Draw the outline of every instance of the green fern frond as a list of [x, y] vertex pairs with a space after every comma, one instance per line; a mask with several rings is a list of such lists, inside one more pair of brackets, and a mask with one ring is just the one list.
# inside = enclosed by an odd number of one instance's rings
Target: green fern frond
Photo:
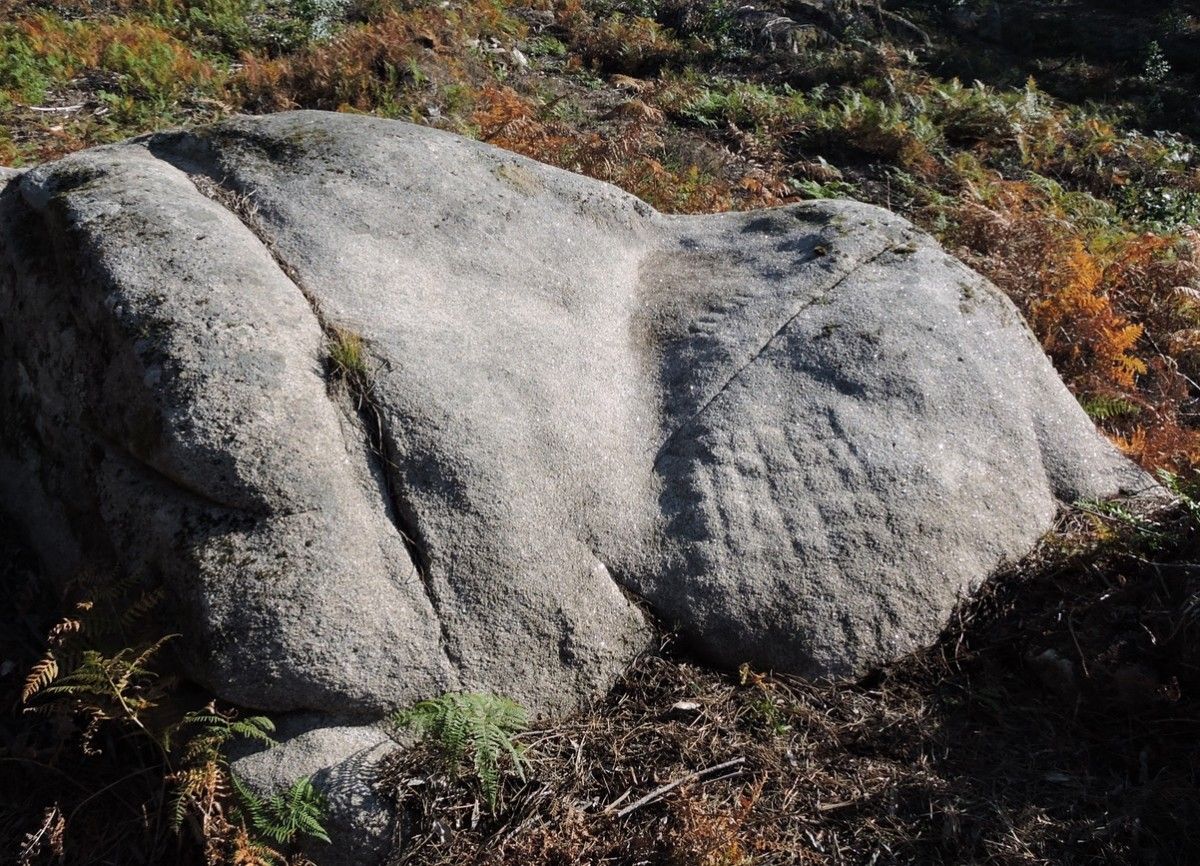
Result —
[[182, 789], [177, 789], [172, 796], [169, 826], [173, 832], [179, 832], [185, 819], [188, 805], [187, 798]]
[[423, 739], [433, 742], [441, 753], [448, 770], [453, 772], [464, 759], [470, 758], [476, 779], [489, 806], [495, 808], [502, 776], [501, 761], [506, 757], [517, 775], [523, 780], [527, 762], [521, 750], [512, 738], [528, 726], [528, 715], [522, 707], [508, 698], [485, 693], [448, 693], [438, 698], [422, 701], [407, 710], [394, 714], [393, 721], [399, 726], [415, 729]]
[[189, 712], [182, 719], [167, 730], [164, 736], [164, 748], [169, 751], [171, 741], [178, 732], [185, 729], [192, 731], [182, 751], [185, 763], [196, 763], [220, 757], [224, 744], [236, 737], [254, 740], [270, 748], [278, 743], [269, 735], [275, 731], [274, 723], [266, 716], [251, 716], [239, 719], [219, 713], [213, 704], [201, 710]]
[[279, 819], [286, 819], [286, 824], [293, 830], [292, 835], [303, 833], [329, 843], [330, 839], [320, 822], [326, 810], [325, 799], [312, 784], [310, 777], [297, 780], [281, 800], [286, 804], [285, 810], [280, 812]]
[[256, 794], [235, 774], [231, 772], [230, 776], [233, 788], [238, 800], [237, 807], [238, 813], [237, 817], [254, 827], [265, 820], [265, 805], [262, 799]]
[[229, 723], [229, 730], [235, 736], [257, 741], [269, 746], [273, 746], [277, 744], [271, 735], [276, 731], [274, 723], [266, 716], [251, 716], [240, 720], [236, 720]]
[[1132, 417], [1141, 414], [1141, 408], [1131, 401], [1123, 398], [1101, 395], [1092, 395], [1079, 398], [1080, 404], [1087, 414], [1095, 421], [1105, 421], [1125, 417]]
[[84, 694], [105, 697], [113, 692], [114, 686], [109, 673], [126, 664], [126, 657], [130, 650], [123, 650], [111, 659], [96, 650], [85, 650], [82, 655], [79, 664], [68, 673], [59, 677], [56, 683], [41, 690], [43, 695], [65, 695], [74, 696]]
[[238, 798], [238, 817], [259, 835], [281, 845], [288, 845], [299, 835], [306, 835], [328, 843], [330, 839], [322, 824], [327, 808], [324, 796], [313, 786], [309, 776], [299, 779], [283, 792], [278, 792], [265, 799], [259, 796], [235, 775], [231, 774], [234, 790]]

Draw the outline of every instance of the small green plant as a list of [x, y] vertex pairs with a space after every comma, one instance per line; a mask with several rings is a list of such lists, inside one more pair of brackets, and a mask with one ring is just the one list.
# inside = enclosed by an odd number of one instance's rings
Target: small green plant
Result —
[[1151, 41], [1146, 49], [1140, 78], [1148, 85], [1160, 85], [1171, 75], [1172, 67], [1158, 41]]
[[299, 832], [326, 840], [320, 824], [320, 800], [306, 779], [262, 803], [244, 798], [230, 770], [226, 746], [236, 738], [254, 740], [268, 747], [275, 745], [273, 723], [265, 717], [218, 709], [215, 702], [181, 715], [172, 691], [173, 676], [160, 658], [162, 648], [175, 634], [148, 641], [143, 636], [155, 629], [154, 615], [163, 596], [162, 587], [148, 588], [132, 578], [113, 578], [94, 601], [81, 601], [49, 631], [46, 652], [27, 675], [21, 695], [26, 712], [45, 717], [60, 730], [78, 730], [82, 756], [93, 766], [131, 760], [143, 761], [140, 771], [130, 774], [127, 766], [113, 766], [121, 777], [86, 794], [74, 808], [47, 814], [45, 827], [56, 821], [58, 838], [72, 831], [71, 820], [79, 806], [115, 788], [122, 797], [129, 792], [120, 788], [126, 780], [155, 776], [160, 780], [149, 786], [141, 814], [164, 815], [171, 831], [182, 836], [185, 825], [203, 842], [210, 863], [237, 863], [246, 866], [283, 866], [306, 861], [292, 860], [271, 845], [290, 843]]
[[810, 179], [793, 179], [792, 186], [798, 194], [807, 199], [824, 199], [833, 198], [856, 199], [862, 194], [856, 185], [841, 180], [832, 180], [824, 183]]
[[181, 730], [190, 729], [183, 756], [185, 761], [218, 759], [226, 744], [235, 738], [242, 738], [257, 741], [268, 747], [278, 745], [271, 735], [275, 730], [274, 723], [266, 716], [250, 716], [239, 718], [218, 712], [214, 705], [210, 704], [202, 710], [186, 713], [180, 721], [169, 729], [163, 744], [169, 750], [172, 737]]
[[1158, 513], [1147, 514], [1130, 507], [1128, 503], [1117, 500], [1080, 500], [1075, 506], [1093, 517], [1108, 543], [1115, 545], [1117, 550], [1138, 555], [1157, 552], [1169, 547], [1179, 540], [1178, 527], [1170, 522], [1161, 520]]
[[230, 777], [239, 802], [234, 817], [250, 825], [258, 834], [280, 845], [291, 845], [299, 835], [307, 835], [329, 844], [330, 839], [322, 824], [327, 808], [325, 798], [313, 785], [309, 777], [300, 778], [284, 791], [275, 793], [268, 797], [260, 797], [235, 775], [231, 773]]
[[352, 384], [364, 384], [368, 377], [368, 372], [366, 353], [362, 338], [353, 332], [340, 328], [333, 328], [328, 347], [328, 355], [334, 371], [342, 379]]
[[495, 809], [502, 775], [501, 761], [507, 758], [516, 774], [523, 780], [528, 763], [520, 746], [512, 738], [528, 727], [528, 715], [522, 707], [508, 698], [486, 693], [449, 693], [437, 698], [419, 702], [411, 708], [394, 714], [393, 720], [399, 727], [415, 729], [423, 739], [432, 743], [440, 753], [447, 769], [453, 774], [464, 760], [470, 759], [481, 790], [490, 808]]
[[1079, 401], [1085, 412], [1095, 421], [1101, 422], [1117, 418], [1138, 416], [1141, 412], [1140, 407], [1127, 399], [1105, 395], [1092, 395], [1094, 396], [1081, 397]]
[[748, 706], [755, 714], [766, 728], [775, 736], [781, 736], [791, 731], [793, 726], [787, 721], [787, 716], [774, 697], [764, 690], [762, 694], [749, 702]]
[[553, 36], [544, 35], [535, 37], [528, 42], [526, 49], [529, 55], [535, 57], [565, 57], [569, 51], [567, 45]]
[[1200, 528], [1200, 473], [1194, 473], [1188, 478], [1161, 468], [1156, 474], [1159, 481], [1176, 499], [1178, 510], [1173, 513], [1156, 512], [1151, 514], [1141, 513], [1123, 502], [1114, 500], [1104, 501], [1081, 500], [1076, 506], [1091, 515], [1109, 530], [1109, 539], [1116, 542], [1118, 546], [1136, 554], [1155, 553], [1185, 545]]

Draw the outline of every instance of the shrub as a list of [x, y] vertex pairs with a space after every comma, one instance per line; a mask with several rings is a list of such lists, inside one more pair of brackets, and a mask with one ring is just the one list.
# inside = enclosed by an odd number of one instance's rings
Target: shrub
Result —
[[615, 72], [633, 75], [653, 73], [682, 54], [682, 47], [671, 32], [648, 17], [627, 17], [618, 12], [577, 34], [576, 45], [583, 59], [594, 67], [607, 72]]
[[[163, 592], [141, 590], [135, 582], [124, 580], [103, 586], [95, 601], [81, 601], [49, 631], [46, 654], [29, 671], [21, 696], [26, 711], [41, 722], [27, 733], [32, 740], [43, 734], [53, 743], [49, 767], [74, 781], [71, 791], [54, 790], [55, 805], [45, 811], [41, 831], [30, 835], [21, 862], [28, 862], [44, 848], [61, 859], [81, 854], [77, 846], [96, 847], [117, 833], [124, 851], [154, 863], [153, 853], [182, 833], [194, 831], [209, 866], [238, 863], [248, 866], [284, 866], [292, 860], [272, 846], [291, 844], [300, 832], [326, 839], [321, 823], [321, 803], [307, 780], [300, 780], [285, 794], [262, 801], [243, 791], [230, 772], [225, 749], [233, 739], [251, 739], [271, 747], [274, 727], [268, 718], [219, 710], [213, 702], [197, 711], [183, 712], [170, 668], [161, 663], [160, 650], [174, 635], [149, 640]], [[115, 813], [134, 821], [137, 827], [90, 823], [80, 813], [84, 806], [108, 795], [121, 805]], [[67, 746], [78, 736], [79, 754]]]

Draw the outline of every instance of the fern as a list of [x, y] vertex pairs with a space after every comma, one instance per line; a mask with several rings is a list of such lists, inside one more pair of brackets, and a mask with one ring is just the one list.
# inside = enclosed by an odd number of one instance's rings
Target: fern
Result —
[[58, 676], [59, 668], [57, 661], [52, 652], [50, 652], [31, 668], [26, 680], [21, 695], [21, 702], [26, 703], [37, 693], [45, 688]]
[[240, 818], [262, 836], [280, 845], [289, 845], [301, 834], [329, 843], [330, 839], [322, 824], [327, 807], [324, 797], [313, 785], [309, 776], [299, 779], [283, 792], [277, 792], [266, 798], [260, 797], [235, 775], [231, 773], [230, 777], [239, 802], [238, 810]]
[[[173, 634], [140, 648], [125, 648], [110, 656], [93, 649], [84, 650], [66, 674], [58, 673], [62, 666], [52, 649], [33, 669], [27, 679], [23, 693], [26, 701], [35, 696], [46, 699], [39, 708], [31, 706], [30, 710], [53, 708], [88, 717], [83, 736], [84, 751], [89, 753], [92, 736], [101, 722], [111, 719], [122, 719], [154, 737], [144, 726], [141, 717], [145, 711], [158, 705], [162, 698], [161, 689], [153, 685], [158, 675], [149, 668], [149, 662]], [[73, 661], [76, 656], [66, 653]]]
[[129, 628], [134, 626], [156, 612], [159, 606], [166, 596], [165, 588], [157, 587], [144, 592], [121, 612], [121, 622], [124, 627]]
[[225, 745], [236, 737], [258, 741], [269, 748], [277, 744], [270, 735], [276, 730], [271, 720], [263, 716], [250, 716], [243, 718], [219, 711], [213, 702], [201, 710], [189, 712], [163, 732], [162, 740], [164, 751], [170, 752], [173, 739], [182, 731], [189, 731], [189, 735], [181, 750], [183, 768], [170, 776], [175, 788], [171, 817], [173, 828], [178, 829], [191, 806], [196, 806], [199, 813], [210, 814], [212, 804], [225, 798], [229, 792], [229, 775], [225, 753]]
[[[171, 721], [170, 704], [165, 699], [171, 678], [157, 675], [156, 655], [175, 634], [147, 641], [153, 613], [165, 595], [161, 589], [145, 590], [143, 582], [127, 578], [106, 579], [95, 599], [77, 602], [70, 616], [64, 617], [48, 632], [45, 653], [28, 673], [21, 693], [26, 712], [54, 715], [62, 722], [77, 721], [83, 755], [99, 754], [93, 743], [104, 725], [112, 725], [118, 734], [145, 737], [160, 750], [158, 759], [172, 796], [165, 813], [177, 833], [186, 821], [192, 822], [205, 850], [205, 862], [255, 866], [286, 866], [292, 862], [269, 843], [301, 833], [328, 839], [320, 823], [320, 799], [307, 781], [268, 801], [258, 823], [266, 830], [229, 818], [239, 805], [225, 750], [231, 740], [242, 737], [273, 747], [274, 726], [269, 718], [219, 710], [214, 703]], [[176, 738], [182, 746], [171, 747]]]
[[523, 780], [527, 761], [513, 737], [528, 727], [528, 715], [522, 707], [508, 698], [485, 693], [449, 693], [437, 698], [420, 702], [409, 709], [398, 713], [392, 718], [397, 725], [415, 730], [439, 749], [448, 768], [452, 771], [466, 759], [470, 759], [481, 790], [489, 806], [494, 809], [497, 801], [501, 776], [501, 760], [507, 757], [515, 773]]
[[1080, 398], [1080, 403], [1085, 412], [1095, 421], [1100, 422], [1126, 417], [1136, 416], [1141, 413], [1141, 408], [1136, 404], [1125, 398], [1102, 395], [1096, 395]]
[[[73, 669], [78, 663], [78, 657], [69, 651], [67, 644], [73, 638], [82, 634], [84, 630], [83, 618], [68, 616], [57, 622], [48, 633], [46, 641], [48, 645], [46, 653], [31, 669], [24, 684], [21, 696], [21, 703], [26, 703], [35, 695], [50, 685], [59, 675], [62, 668]], [[83, 614], [89, 613], [93, 606], [91, 602], [79, 602], [75, 608]]]
[[149, 661], [173, 635], [169, 635], [139, 649], [126, 648], [109, 657], [96, 650], [85, 650], [78, 665], [69, 673], [58, 678], [56, 682], [41, 689], [43, 696], [68, 696], [84, 702], [101, 702], [118, 706], [131, 721], [136, 721], [139, 713], [156, 704], [158, 696], [148, 691], [148, 683], [158, 675], [148, 668]]
[[225, 744], [236, 737], [257, 741], [269, 748], [277, 744], [271, 735], [276, 730], [273, 722], [265, 716], [250, 716], [238, 719], [235, 715], [222, 713], [211, 703], [202, 710], [186, 713], [179, 722], [167, 729], [164, 738], [165, 747], [169, 750], [171, 741], [178, 732], [191, 727], [192, 733], [184, 749], [184, 760], [191, 762], [218, 758]]
[[282, 853], [251, 837], [245, 827], [239, 826], [233, 830], [230, 845], [231, 849], [227, 861], [235, 866], [294, 866], [303, 866], [311, 862], [301, 858], [293, 861]]

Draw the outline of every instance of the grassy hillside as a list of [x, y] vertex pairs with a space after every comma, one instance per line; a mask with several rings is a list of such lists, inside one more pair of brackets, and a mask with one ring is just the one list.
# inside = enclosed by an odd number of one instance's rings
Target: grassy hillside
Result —
[[[1084, 409], [1131, 458], [1191, 484], [1200, 465], [1200, 10], [1195, 3], [948, 0], [786, 0], [750, 8], [730, 0], [0, 0], [0, 164], [26, 165], [161, 127], [298, 107], [374, 113], [447, 129], [612, 182], [669, 212], [706, 212], [838, 195], [885, 205], [911, 218], [1013, 297]], [[531, 783], [507, 777], [496, 816], [481, 815], [470, 778], [440, 775], [415, 789], [407, 784], [428, 771], [418, 755], [391, 775], [419, 863], [887, 864], [1188, 864], [1200, 861], [1197, 621], [1196, 502], [1150, 520], [1115, 507], [1074, 509], [1033, 558], [989, 584], [934, 647], [861, 684], [824, 687], [746, 670], [738, 678], [702, 671], [673, 658], [646, 661], [598, 711], [530, 732]], [[234, 798], [215, 755], [193, 765], [159, 736], [208, 700], [140, 674], [127, 684], [147, 706], [133, 716], [106, 695], [99, 722], [86, 704], [61, 704], [41, 728], [13, 717], [0, 725], [0, 859], [22, 849], [26, 863], [139, 862], [216, 862], [265, 863], [220, 809]], [[0, 686], [17, 704], [27, 670], [44, 656], [47, 601], [7, 540], [0, 558], [12, 596], [0, 630]], [[602, 808], [628, 792], [624, 805], [689, 771], [741, 757], [735, 776], [697, 779], [619, 820]], [[140, 626], [104, 635], [106, 653], [153, 646], [161, 636]], [[73, 597], [66, 609], [85, 631], [93, 599]], [[185, 789], [183, 837], [172, 832], [171, 809]], [[94, 737], [101, 755], [80, 755], [79, 736]]]

